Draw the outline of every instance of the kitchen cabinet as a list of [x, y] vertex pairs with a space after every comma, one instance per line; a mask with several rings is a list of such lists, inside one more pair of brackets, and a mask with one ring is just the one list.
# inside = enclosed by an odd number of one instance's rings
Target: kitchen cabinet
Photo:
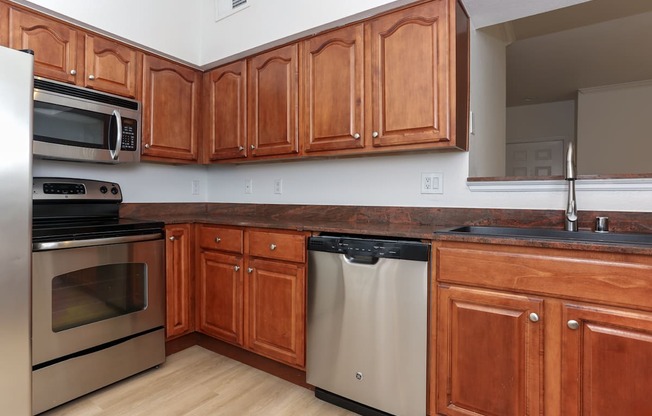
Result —
[[254, 56], [248, 59], [247, 70], [247, 89], [248, 151], [249, 159], [264, 156], [295, 155], [299, 152], [298, 141], [298, 44], [290, 45]]
[[9, 47], [9, 7], [5, 4], [0, 2], [0, 46]]
[[231, 159], [246, 158], [247, 153], [247, 65], [246, 60], [242, 60], [213, 70], [204, 74], [204, 98], [202, 103], [204, 111], [204, 139], [205, 153], [204, 162], [208, 163], [223, 159]]
[[[303, 147], [306, 154], [347, 149], [360, 149], [356, 152], [379, 151], [414, 150], [442, 147], [467, 149], [466, 116], [468, 109], [468, 18], [457, 1], [438, 0], [403, 9], [371, 19], [364, 23], [336, 30], [302, 41], [302, 94], [301, 98]], [[353, 154], [354, 150], [339, 153]]]
[[21, 9], [11, 7], [8, 12], [9, 46], [15, 49], [33, 49], [35, 62], [34, 67], [35, 75], [123, 96], [133, 98], [137, 96], [138, 63], [140, 52], [123, 44], [98, 35], [89, 33], [48, 17]]
[[165, 226], [166, 246], [166, 339], [172, 339], [190, 333], [194, 331], [193, 308], [193, 302], [194, 296], [193, 285], [192, 224], [174, 224]]
[[241, 346], [244, 342], [243, 314], [244, 310], [243, 277], [243, 230], [237, 228], [203, 225], [199, 225], [197, 230], [198, 248], [199, 252], [198, 277], [197, 330], [211, 336]]
[[201, 72], [145, 53], [143, 58], [142, 115], [142, 138], [143, 144], [142, 149], [143, 159], [156, 161], [178, 163], [189, 163], [198, 161], [198, 148], [200, 128], [201, 80]]
[[436, 379], [439, 392], [438, 413], [449, 415], [466, 415], [473, 414], [511, 416], [538, 415], [542, 406], [540, 395], [540, 383], [543, 367], [543, 358], [540, 353], [542, 346], [542, 299], [531, 298], [527, 296], [458, 287], [441, 286], [439, 291], [438, 302], [438, 319], [437, 338], [441, 349], [438, 359], [439, 373]]
[[246, 229], [207, 225], [199, 225], [197, 231], [199, 252], [197, 329], [206, 334], [242, 347], [261, 355], [302, 369], [305, 363], [305, 241], [308, 233], [273, 230]]
[[565, 415], [648, 414], [652, 413], [652, 382], [647, 375], [652, 369], [652, 307], [649, 302], [652, 291], [652, 259], [647, 255], [595, 249], [520, 246], [502, 243], [490, 244], [455, 241], [434, 241], [433, 272], [437, 282], [438, 304], [430, 312], [438, 312], [436, 326], [431, 333], [431, 347], [430, 378], [430, 409], [441, 415], [510, 415], [561, 414]]

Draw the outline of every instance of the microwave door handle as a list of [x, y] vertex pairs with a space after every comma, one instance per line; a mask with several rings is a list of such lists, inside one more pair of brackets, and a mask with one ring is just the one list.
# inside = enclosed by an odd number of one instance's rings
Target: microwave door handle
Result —
[[115, 117], [116, 121], [117, 128], [116, 137], [117, 135], [116, 142], [116, 149], [109, 149], [112, 160], [117, 160], [119, 156], [120, 148], [121, 150], [122, 134], [122, 121], [120, 112], [117, 109], [112, 112], [112, 117]]

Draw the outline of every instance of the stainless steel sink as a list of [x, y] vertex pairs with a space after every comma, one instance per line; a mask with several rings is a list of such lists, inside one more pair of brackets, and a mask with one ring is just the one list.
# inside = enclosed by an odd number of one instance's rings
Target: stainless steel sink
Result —
[[498, 227], [484, 226], [465, 226], [448, 229], [439, 230], [435, 233], [445, 235], [462, 235], [496, 237], [526, 239], [563, 241], [616, 244], [639, 245], [652, 245], [652, 234], [620, 233], [615, 233], [611, 232], [605, 233], [586, 231], [566, 231], [562, 229], [535, 228]]

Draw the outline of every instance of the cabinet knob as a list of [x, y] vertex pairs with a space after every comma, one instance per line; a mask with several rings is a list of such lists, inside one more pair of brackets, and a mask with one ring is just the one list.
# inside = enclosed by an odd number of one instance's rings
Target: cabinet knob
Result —
[[277, 245], [273, 243], [271, 244], [270, 245], [270, 250], [272, 250], [272, 251], [276, 249], [277, 247]]
[[359, 133], [355, 133], [353, 136], [354, 139], [359, 139], [361, 137]]
[[147, 143], [143, 146], [147, 149], [151, 148], [149, 147], [151, 146]]
[[215, 243], [219, 243], [221, 242], [221, 238], [219, 237], [217, 237], [214, 239]]
[[575, 320], [569, 320], [567, 323], [568, 328], [572, 329], [573, 330], [577, 330], [580, 326], [579, 322]]
[[538, 314], [533, 312], [529, 314], [529, 318], [531, 322], [538, 322], [539, 320], [540, 319]]
[[239, 151], [243, 151], [244, 149], [244, 147], [243, 146], [239, 146], [238, 149]]
[[170, 236], [169, 239], [171, 241], [175, 241], [176, 239], [176, 237], [174, 236]]
[[252, 273], [254, 269], [250, 267], [247, 269], [248, 274], [249, 273]]
[[234, 267], [234, 271], [236, 271], [236, 272], [240, 270], [240, 266], [236, 265]]
[[375, 138], [379, 137], [379, 133], [376, 131], [375, 130], [372, 134], [372, 137]]
[[77, 71], [74, 69], [73, 68], [70, 72], [70, 75], [74, 75], [73, 76], [77, 74]]
[[251, 144], [253, 145], [250, 145], [250, 147], [252, 150], [255, 149], [255, 145]]
[[95, 76], [91, 74], [88, 78], [90, 79], [88, 80], [95, 80]]

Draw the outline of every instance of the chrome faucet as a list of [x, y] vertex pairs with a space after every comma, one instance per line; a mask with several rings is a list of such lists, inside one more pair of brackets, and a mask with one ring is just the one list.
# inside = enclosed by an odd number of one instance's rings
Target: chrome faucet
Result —
[[566, 172], [565, 179], [568, 183], [568, 200], [565, 215], [565, 231], [578, 231], [578, 221], [576, 201], [575, 186], [576, 174], [574, 148], [573, 143], [570, 142], [567, 150], [566, 159]]

